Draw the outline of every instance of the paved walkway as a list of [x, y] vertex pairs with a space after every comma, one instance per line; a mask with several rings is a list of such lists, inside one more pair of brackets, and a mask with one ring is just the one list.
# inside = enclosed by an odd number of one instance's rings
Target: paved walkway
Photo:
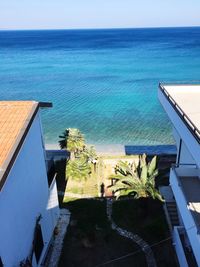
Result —
[[66, 209], [61, 209], [60, 211], [60, 215], [57, 226], [58, 230], [58, 234], [55, 237], [55, 239], [53, 243], [53, 248], [51, 253], [50, 258], [48, 262], [48, 267], [57, 267], [61, 255], [63, 244], [64, 239], [70, 219], [70, 217], [71, 213]]
[[120, 235], [129, 239], [130, 239], [138, 245], [145, 254], [147, 265], [149, 267], [157, 267], [156, 262], [154, 257], [153, 252], [151, 248], [139, 235], [128, 232], [128, 231], [121, 228], [116, 225], [112, 218], [112, 199], [107, 199], [107, 215], [108, 219], [111, 223], [111, 225], [112, 229], [117, 231], [119, 235]]

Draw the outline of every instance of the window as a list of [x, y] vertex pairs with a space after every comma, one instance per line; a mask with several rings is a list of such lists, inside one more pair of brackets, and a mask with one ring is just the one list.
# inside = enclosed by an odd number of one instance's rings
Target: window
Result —
[[35, 248], [34, 250], [37, 263], [39, 262], [40, 258], [44, 245], [42, 234], [41, 226], [42, 225], [38, 224], [36, 226], [35, 242]]
[[1, 256], [0, 258], [0, 267], [3, 267], [3, 262], [2, 264]]

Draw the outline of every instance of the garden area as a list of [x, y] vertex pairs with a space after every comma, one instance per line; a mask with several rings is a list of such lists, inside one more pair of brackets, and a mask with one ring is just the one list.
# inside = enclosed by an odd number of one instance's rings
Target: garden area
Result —
[[[98, 157], [93, 147], [85, 147], [84, 140], [79, 134], [79, 148], [73, 144], [71, 148], [72, 157], [65, 161], [57, 162], [56, 166], [58, 174], [58, 189], [64, 193], [59, 196], [60, 208], [67, 208], [71, 213], [71, 218], [65, 238], [61, 257], [59, 262], [59, 266], [85, 266], [89, 267], [102, 266], [147, 266], [145, 255], [139, 246], [131, 240], [119, 235], [116, 231], [112, 229], [111, 224], [106, 213], [106, 197], [114, 197], [115, 200], [112, 205], [112, 218], [117, 225], [123, 229], [138, 235], [151, 246], [157, 265], [162, 267], [169, 266], [176, 266], [176, 259], [163, 209], [163, 201], [162, 197], [157, 189], [157, 184], [166, 184], [167, 180], [162, 177], [169, 171], [170, 162], [165, 163], [166, 157], [163, 162], [161, 158], [141, 156], [114, 156]], [[66, 133], [65, 140], [69, 140], [69, 138]], [[161, 166], [159, 174], [158, 166]], [[68, 145], [64, 146], [70, 150]], [[72, 152], [72, 148], [76, 147]]]
[[[153, 200], [149, 198], [150, 199], [140, 200], [142, 199], [134, 200], [135, 199], [116, 201], [113, 205], [113, 219], [121, 228], [126, 229], [131, 232], [137, 233], [140, 236], [150, 245], [152, 245], [152, 249], [156, 260], [157, 266], [168, 266], [173, 267], [177, 266], [176, 264], [175, 253], [172, 245], [172, 241], [170, 237], [170, 233], [168, 227], [161, 202], [157, 200]], [[144, 211], [144, 201], [148, 202], [146, 204], [149, 209]]]
[[[106, 204], [105, 200], [88, 200], [82, 199], [68, 202], [67, 204], [63, 204], [63, 207], [67, 207], [71, 212], [71, 221], [67, 233], [65, 237], [63, 249], [59, 264], [59, 267], [69, 266], [70, 267], [76, 267], [80, 266], [85, 267], [94, 267], [106, 262], [133, 252], [138, 250], [138, 246], [129, 240], [121, 237], [114, 231], [111, 228], [106, 215]], [[139, 252], [132, 256], [116, 261], [110, 263], [106, 266], [130, 266], [141, 267], [146, 265], [144, 256], [142, 252]]]

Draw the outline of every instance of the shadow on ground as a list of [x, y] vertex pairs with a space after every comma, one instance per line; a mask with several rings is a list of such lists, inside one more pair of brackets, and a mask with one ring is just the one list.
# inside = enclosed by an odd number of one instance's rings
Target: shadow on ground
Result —
[[[131, 241], [118, 235], [116, 232], [111, 229], [106, 213], [106, 203], [105, 199], [85, 199], [70, 201], [61, 205], [69, 209], [71, 213], [71, 219], [68, 231], [65, 237], [63, 249], [59, 264], [59, 267], [67, 266], [72, 267], [80, 266], [85, 267], [94, 267], [100, 264], [125, 255], [135, 252], [133, 255], [115, 262], [109, 263], [107, 266], [119, 267], [124, 266], [142, 266], [140, 267], [146, 266], [146, 261], [143, 253], [137, 245]], [[145, 231], [148, 231], [145, 236], [150, 244], [157, 242], [170, 235], [169, 234], [162, 209], [162, 205], [157, 202], [152, 206], [152, 203], [146, 203], [150, 207], [149, 214], [145, 214], [141, 212], [141, 204], [139, 200], [128, 199], [120, 201], [114, 203], [113, 211], [113, 215], [116, 223], [128, 230], [133, 230], [142, 236]], [[174, 252], [170, 241], [158, 246], [153, 249], [157, 260], [159, 267], [176, 266], [174, 256]]]

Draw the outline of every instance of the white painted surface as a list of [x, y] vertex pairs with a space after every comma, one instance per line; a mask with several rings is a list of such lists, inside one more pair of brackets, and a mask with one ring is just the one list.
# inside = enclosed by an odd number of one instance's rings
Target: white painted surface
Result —
[[[196, 223], [197, 218], [194, 218], [190, 210], [191, 208], [191, 204], [187, 200], [180, 183], [178, 176], [192, 177], [193, 176], [200, 177], [200, 145], [195, 138], [187, 126], [187, 123], [182, 120], [179, 116], [177, 112], [172, 106], [166, 97], [160, 89], [158, 95], [160, 101], [174, 126], [173, 134], [178, 148], [180, 143], [180, 139], [182, 139], [182, 144], [180, 152], [180, 164], [196, 164], [196, 169], [195, 166], [181, 167], [176, 169], [176, 173], [172, 168], [170, 174], [170, 182], [176, 201], [181, 218], [184, 226], [187, 232], [188, 237], [194, 254], [197, 262], [198, 266], [200, 266], [200, 236], [197, 231], [198, 231]], [[170, 95], [181, 108], [184, 112], [198, 129], [200, 129], [200, 85], [172, 85], [170, 86], [164, 86], [164, 87]], [[181, 266], [185, 266], [183, 260], [182, 253], [180, 249], [177, 233], [175, 231], [175, 238], [178, 249], [177, 253], [179, 260]], [[192, 203], [192, 204], [199, 205], [200, 199], [200, 195], [197, 203]], [[192, 182], [194, 178], [191, 178], [191, 184], [189, 183], [192, 187]], [[177, 164], [178, 162], [178, 157], [179, 153], [177, 153]], [[192, 189], [192, 196], [194, 191]], [[190, 125], [189, 120], [188, 123]]]
[[175, 139], [177, 149], [177, 153], [178, 155], [178, 151], [180, 140], [180, 136], [177, 131], [175, 127], [173, 127], [172, 130], [174, 139]]
[[56, 226], [58, 218], [60, 214], [60, 212], [58, 198], [57, 186], [55, 176], [49, 188], [49, 197], [47, 205], [47, 211], [50, 211], [52, 220], [52, 227], [54, 228]]
[[181, 108], [198, 129], [200, 129], [200, 104], [199, 106], [200, 100], [200, 85], [165, 85], [164, 87], [170, 95]]
[[189, 212], [189, 207], [186, 199], [183, 192], [177, 176], [175, 171], [171, 168], [170, 177], [170, 182], [176, 201], [178, 207], [182, 218], [183, 223], [192, 247], [194, 255], [198, 264], [199, 267], [200, 265], [200, 236], [198, 233], [197, 235], [198, 228], [197, 230], [196, 224], [192, 215], [190, 211]]
[[176, 253], [181, 267], [189, 267], [187, 262], [183, 247], [180, 239], [179, 232], [179, 227], [174, 227], [173, 234], [173, 240], [175, 247]]
[[178, 164], [178, 156], [180, 152], [179, 164], [196, 164], [196, 163], [189, 150], [187, 146], [183, 140], [181, 142], [181, 138], [179, 134], [175, 128], [173, 126], [173, 135], [176, 142], [177, 150], [177, 159], [176, 163]]
[[[160, 89], [158, 92], [158, 96], [160, 101], [169, 117], [176, 131], [185, 144], [192, 157], [200, 169], [200, 145], [186, 126], [182, 119], [181, 119], [177, 113], [171, 105], [163, 93], [162, 93]], [[176, 137], [175, 137], [176, 139], [178, 138]]]
[[[36, 219], [40, 214], [42, 215], [41, 224], [43, 237], [45, 245], [44, 254], [50, 240], [55, 223], [55, 219], [52, 219], [51, 209], [47, 209], [49, 196], [49, 192], [42, 139], [39, 115], [37, 115], [29, 131], [20, 151], [4, 185], [0, 194], [0, 255], [3, 261], [4, 267], [12, 267], [19, 266], [19, 263], [28, 256], [31, 250]], [[55, 188], [53, 188], [53, 192], [55, 193]]]
[[196, 164], [196, 163], [189, 150], [187, 146], [183, 140], [181, 146], [180, 157], [179, 164]]

